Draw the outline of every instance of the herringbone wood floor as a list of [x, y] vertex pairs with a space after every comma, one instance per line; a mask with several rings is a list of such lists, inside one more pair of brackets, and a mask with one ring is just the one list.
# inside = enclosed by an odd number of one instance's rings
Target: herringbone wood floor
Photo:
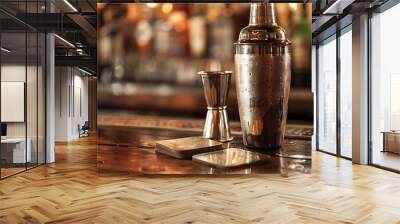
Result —
[[265, 176], [217, 178], [203, 177], [147, 177], [119, 176], [108, 174], [98, 174], [96, 170], [96, 150], [94, 138], [87, 138], [80, 141], [57, 145], [57, 163], [40, 167], [22, 174], [0, 181], [0, 223], [172, 223], [400, 223], [400, 175], [366, 166], [352, 165], [351, 162], [318, 152], [313, 153], [313, 169], [311, 175], [295, 175], [285, 179], [278, 174]]

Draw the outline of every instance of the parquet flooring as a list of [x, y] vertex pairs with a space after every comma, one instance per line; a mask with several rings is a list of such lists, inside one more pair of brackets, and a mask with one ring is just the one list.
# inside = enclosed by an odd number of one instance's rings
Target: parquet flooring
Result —
[[43, 166], [4, 180], [0, 181], [0, 223], [211, 223], [386, 223], [400, 223], [400, 175], [368, 166], [353, 165], [351, 162], [318, 152], [313, 152], [313, 166], [311, 175], [296, 175], [286, 178], [274, 174], [261, 176], [225, 177], [137, 177], [126, 175], [98, 174], [96, 170], [96, 147], [94, 138], [90, 137], [66, 144], [57, 144], [57, 163]]

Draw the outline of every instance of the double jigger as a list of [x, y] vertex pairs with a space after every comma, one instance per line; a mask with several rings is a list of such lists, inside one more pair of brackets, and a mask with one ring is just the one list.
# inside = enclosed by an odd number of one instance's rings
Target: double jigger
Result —
[[231, 71], [201, 71], [197, 73], [200, 75], [202, 80], [207, 107], [207, 114], [203, 132], [203, 137], [215, 140], [222, 142], [226, 142], [232, 140], [233, 138], [231, 134], [228, 121], [227, 110], [227, 103], [228, 95], [232, 73]]

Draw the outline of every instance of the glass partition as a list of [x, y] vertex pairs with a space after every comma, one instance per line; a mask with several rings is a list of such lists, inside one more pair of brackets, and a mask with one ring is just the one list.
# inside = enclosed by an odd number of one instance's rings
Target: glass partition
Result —
[[0, 42], [1, 51], [0, 64], [0, 82], [1, 102], [0, 109], [1, 113], [0, 117], [1, 123], [0, 166], [0, 178], [4, 178], [36, 166], [45, 163], [45, 71], [44, 67], [46, 55], [45, 48], [45, 35], [35, 28], [19, 20], [29, 13], [37, 13], [43, 10], [44, 1], [9, 1], [0, 3]]
[[398, 54], [400, 51], [400, 46], [397, 41], [400, 39], [400, 32], [396, 28], [400, 19], [400, 4], [399, 4], [381, 13], [374, 15], [371, 19], [371, 79], [370, 118], [371, 124], [370, 129], [371, 147], [371, 162], [376, 165], [396, 170], [400, 170], [400, 102], [398, 98], [400, 94], [400, 66]]
[[342, 33], [340, 37], [340, 155], [349, 158], [353, 157], [352, 156], [352, 35], [351, 26], [348, 26]]
[[41, 33], [38, 33], [38, 49], [37, 80], [37, 162], [39, 165], [45, 163], [46, 155], [45, 147], [46, 149], [45, 140], [45, 123], [46, 125], [45, 116], [45, 109], [46, 89], [45, 91], [46, 86], [45, 81], [46, 81], [45, 77], [46, 54], [45, 47], [46, 43], [45, 34]]
[[37, 64], [38, 60], [38, 52], [37, 46], [38, 36], [36, 32], [29, 31], [27, 34], [27, 50], [28, 54], [27, 69], [27, 96], [26, 100], [27, 120], [27, 143], [28, 141], [27, 149], [30, 153], [30, 161], [28, 161], [27, 166], [29, 168], [37, 165], [37, 156], [38, 158], [37, 150], [38, 146], [37, 135], [38, 130], [37, 129], [38, 123], [37, 116], [38, 118], [37, 103], [38, 94], [37, 96], [38, 89], [37, 86], [38, 72], [38, 68]]
[[336, 36], [333, 36], [318, 46], [318, 72], [317, 84], [318, 92], [317, 107], [318, 111], [317, 126], [317, 149], [331, 153], [336, 153], [336, 115], [336, 75], [337, 77], [336, 68]]
[[1, 140], [2, 178], [22, 171], [26, 169], [26, 162], [31, 162], [31, 153], [30, 142], [27, 144], [26, 105], [26, 91], [27, 69], [26, 62], [27, 58], [26, 37], [26, 32], [2, 32], [1, 37], [2, 54], [1, 61], [1, 113], [2, 135]]

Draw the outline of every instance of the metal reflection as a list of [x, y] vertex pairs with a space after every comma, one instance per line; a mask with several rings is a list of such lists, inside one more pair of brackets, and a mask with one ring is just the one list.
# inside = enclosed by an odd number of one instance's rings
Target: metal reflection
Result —
[[207, 71], [209, 72], [203, 71], [197, 73], [201, 75], [207, 107], [207, 114], [204, 128], [203, 133], [203, 137], [223, 142], [226, 142], [232, 140], [231, 132], [229, 127], [227, 111], [227, 101], [230, 83], [232, 72], [228, 71]]
[[260, 148], [269, 150], [272, 148], [278, 148], [282, 145], [286, 126], [286, 122], [291, 75], [291, 58], [289, 52], [290, 42], [287, 40], [285, 30], [276, 24], [274, 8], [273, 4], [265, 3], [252, 3], [250, 11], [250, 20], [249, 25], [241, 30], [238, 41], [235, 45], [235, 65], [236, 87], [243, 138], [245, 146], [251, 148]]

